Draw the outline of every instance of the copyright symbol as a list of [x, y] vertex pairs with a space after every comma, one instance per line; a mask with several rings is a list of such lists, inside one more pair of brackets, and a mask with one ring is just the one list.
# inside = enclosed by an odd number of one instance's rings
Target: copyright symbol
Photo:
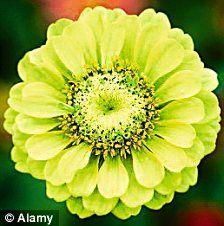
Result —
[[13, 222], [14, 220], [14, 215], [10, 213], [9, 213], [5, 215], [5, 221], [9, 223]]

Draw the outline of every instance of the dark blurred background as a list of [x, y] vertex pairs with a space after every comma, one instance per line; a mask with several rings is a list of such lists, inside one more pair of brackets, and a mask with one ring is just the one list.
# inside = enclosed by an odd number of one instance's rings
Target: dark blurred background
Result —
[[224, 83], [224, 0], [107, 0], [0, 0], [0, 167], [0, 209], [60, 209], [60, 226], [66, 226], [75, 225], [84, 226], [113, 225], [132, 226], [136, 225], [147, 226], [224, 226], [224, 154], [223, 150], [224, 136], [224, 131], [220, 132], [217, 144], [217, 150], [203, 160], [199, 167], [199, 177], [197, 185], [193, 187], [185, 194], [177, 194], [171, 204], [167, 205], [160, 211], [153, 211], [143, 208], [140, 214], [125, 221], [121, 221], [110, 215], [102, 217], [92, 217], [85, 220], [81, 220], [77, 217], [70, 214], [67, 210], [64, 203], [57, 203], [47, 198], [45, 194], [45, 186], [44, 182], [35, 179], [28, 175], [16, 172], [13, 162], [10, 160], [11, 138], [2, 128], [3, 114], [7, 107], [6, 100], [8, 96], [9, 87], [20, 80], [16, 70], [18, 61], [26, 52], [43, 44], [46, 39], [46, 31], [49, 24], [59, 18], [64, 17], [75, 19], [85, 6], [91, 6], [102, 5], [110, 8], [119, 7], [124, 9], [129, 13], [140, 13], [144, 8], [152, 7], [167, 14], [171, 21], [173, 27], [179, 27], [192, 36], [194, 40], [196, 50], [200, 55], [206, 66], [211, 68], [218, 72], [220, 84], [215, 91], [219, 98], [222, 109], [224, 109], [224, 99], [223, 95]]

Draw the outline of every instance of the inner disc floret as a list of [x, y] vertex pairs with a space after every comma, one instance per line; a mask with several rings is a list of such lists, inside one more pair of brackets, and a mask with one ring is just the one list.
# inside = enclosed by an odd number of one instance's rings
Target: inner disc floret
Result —
[[92, 153], [96, 155], [101, 155], [105, 158], [108, 154], [112, 156], [120, 155], [125, 158], [127, 154], [130, 154], [132, 148], [139, 149], [146, 138], [152, 135], [155, 124], [159, 118], [159, 113], [157, 101], [154, 97], [154, 87], [147, 84], [147, 81], [143, 74], [140, 74], [137, 67], [127, 62], [116, 59], [108, 70], [98, 65], [87, 68], [87, 73], [80, 79], [76, 81], [69, 81], [65, 86], [65, 91], [67, 98], [67, 104], [74, 107], [74, 113], [65, 115], [61, 119], [61, 123], [59, 127], [70, 137], [74, 140], [74, 146], [82, 142], [86, 142], [90, 144], [92, 148]]

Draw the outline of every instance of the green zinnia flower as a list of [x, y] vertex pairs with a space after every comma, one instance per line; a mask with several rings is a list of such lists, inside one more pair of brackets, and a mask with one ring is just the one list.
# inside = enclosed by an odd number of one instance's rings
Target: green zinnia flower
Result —
[[19, 63], [18, 69], [22, 82], [12, 87], [8, 102], [10, 107], [5, 114], [5, 129], [12, 134], [13, 143], [12, 158], [16, 165], [17, 170], [31, 174], [36, 178], [46, 180], [47, 196], [59, 202], [66, 201], [68, 209], [82, 218], [88, 217], [94, 214], [103, 215], [111, 212], [119, 218], [124, 219], [138, 214], [143, 204], [150, 209], [158, 209], [172, 200], [175, 192], [184, 192], [197, 181], [197, 166], [203, 157], [214, 150], [217, 134], [220, 129], [220, 111], [217, 98], [212, 92], [218, 85], [216, 72], [205, 68], [194, 48], [192, 39], [180, 29], [171, 29], [169, 21], [164, 13], [156, 13], [151, 9], [146, 10], [138, 16], [128, 15], [120, 9], [110, 10], [100, 7], [85, 9], [76, 22], [62, 18], [48, 28], [46, 44], [35, 50], [28, 52]]

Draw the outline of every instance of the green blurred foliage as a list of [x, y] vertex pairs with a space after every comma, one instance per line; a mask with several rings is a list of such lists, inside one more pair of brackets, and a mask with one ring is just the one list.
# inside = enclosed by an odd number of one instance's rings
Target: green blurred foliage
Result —
[[[47, 198], [45, 194], [45, 183], [35, 179], [28, 175], [19, 173], [14, 169], [14, 165], [10, 159], [10, 151], [11, 147], [10, 138], [0, 128], [0, 137], [5, 138], [0, 140], [0, 160], [1, 164], [0, 177], [0, 209], [60, 209], [60, 226], [78, 225], [81, 226], [115, 225], [130, 226], [138, 225], [145, 226], [161, 226], [171, 225], [175, 225], [175, 217], [180, 211], [187, 210], [192, 203], [205, 203], [224, 208], [224, 176], [223, 131], [221, 131], [218, 141], [217, 151], [203, 160], [199, 168], [199, 180], [196, 186], [192, 188], [185, 194], [176, 194], [174, 201], [159, 211], [151, 211], [143, 208], [140, 214], [125, 221], [118, 220], [111, 215], [102, 217], [93, 217], [83, 220], [71, 215], [67, 210], [64, 203], [57, 203]], [[20, 58], [28, 51], [38, 47], [44, 43], [46, 31], [49, 23], [43, 18], [41, 5], [37, 1], [25, 0], [1, 0], [0, 3], [0, 69], [0, 86], [5, 85], [5, 89], [0, 88], [0, 117], [2, 122], [2, 114], [6, 106], [6, 100], [8, 89], [11, 85], [19, 81], [16, 70], [17, 64]], [[172, 22], [172, 26], [181, 28], [192, 36], [195, 42], [195, 47], [206, 66], [212, 68], [218, 72], [220, 84], [216, 92], [219, 96], [222, 106], [224, 106], [223, 94], [224, 84], [224, 36], [223, 27], [224, 21], [220, 21], [220, 12], [223, 13], [224, 5], [223, 0], [155, 0], [147, 2], [149, 7], [153, 6], [159, 11], [165, 12]]]

